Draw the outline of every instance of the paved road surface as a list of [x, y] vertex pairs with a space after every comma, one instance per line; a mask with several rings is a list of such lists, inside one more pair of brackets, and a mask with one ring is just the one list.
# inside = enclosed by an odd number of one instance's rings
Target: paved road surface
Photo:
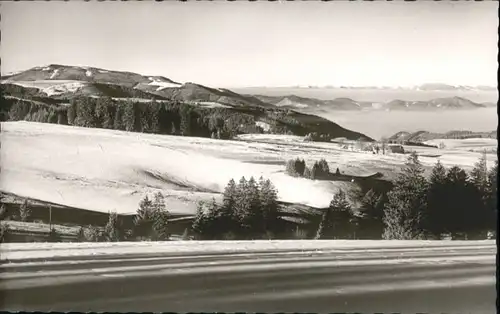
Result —
[[495, 263], [496, 247], [492, 245], [479, 247], [447, 247], [428, 249], [383, 249], [370, 252], [350, 251], [311, 251], [263, 252], [251, 254], [206, 254], [195, 256], [176, 256], [160, 254], [94, 257], [78, 257], [47, 261], [7, 263], [1, 264], [0, 285], [3, 299], [1, 309], [13, 311], [97, 311], [142, 312], [146, 311], [207, 312], [219, 311], [230, 312], [329, 312], [474, 313], [496, 313]]

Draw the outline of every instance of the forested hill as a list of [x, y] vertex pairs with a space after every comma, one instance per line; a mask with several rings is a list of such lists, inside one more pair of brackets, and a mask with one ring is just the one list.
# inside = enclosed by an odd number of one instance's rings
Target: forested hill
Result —
[[219, 138], [228, 139], [238, 134], [253, 133], [261, 133], [290, 134], [303, 136], [312, 133], [323, 135], [324, 139], [339, 137], [355, 140], [374, 141], [366, 135], [346, 129], [333, 122], [317, 116], [299, 113], [292, 110], [260, 106], [240, 106], [234, 107], [208, 103], [180, 101], [121, 86], [106, 85], [107, 89], [122, 95], [112, 95], [125, 97], [100, 96], [80, 94], [76, 95], [51, 97], [35, 88], [30, 88], [8, 83], [1, 85], [1, 109], [0, 116], [2, 121], [16, 121], [21, 120], [131, 131], [138, 132]]

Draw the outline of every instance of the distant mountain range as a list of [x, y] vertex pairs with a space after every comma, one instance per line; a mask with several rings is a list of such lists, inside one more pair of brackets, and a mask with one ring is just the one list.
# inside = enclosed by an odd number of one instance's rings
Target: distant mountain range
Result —
[[[497, 91], [497, 87], [493, 86], [479, 85], [474, 86], [466, 85], [454, 85], [439, 83], [426, 83], [421, 85], [409, 86], [339, 86], [327, 85], [323, 86], [307, 85], [282, 86], [278, 88], [306, 89], [332, 89], [355, 90], [405, 90], [428, 91]], [[254, 88], [268, 88], [265, 86], [255, 86]]]
[[[83, 95], [96, 97], [105, 96], [120, 98], [142, 98], [173, 99], [186, 102], [197, 102], [221, 106], [240, 107], [254, 106], [266, 108], [275, 107], [297, 110], [303, 112], [312, 113], [318, 110], [401, 110], [409, 111], [424, 110], [442, 110], [475, 109], [496, 106], [496, 103], [477, 103], [462, 97], [453, 97], [439, 98], [422, 101], [414, 101], [397, 99], [387, 102], [356, 101], [350, 98], [342, 97], [326, 100], [290, 95], [270, 96], [247, 94], [243, 95], [224, 88], [212, 88], [194, 83], [180, 83], [162, 76], [146, 76], [131, 72], [113, 71], [92, 67], [71, 66], [52, 64], [47, 66], [35, 67], [31, 69], [2, 77], [2, 83], [19, 85], [28, 88], [36, 88], [39, 97], [64, 98], [69, 98]], [[497, 88], [483, 86], [473, 87], [431, 83], [413, 87], [412, 90], [423, 91], [448, 90], [469, 90], [473, 89], [492, 90]], [[386, 89], [391, 87], [340, 87], [356, 89]]]
[[358, 101], [348, 98], [336, 98], [332, 100], [323, 100], [311, 98], [307, 98], [293, 95], [287, 96], [273, 96], [253, 95], [251, 96], [259, 99], [264, 102], [272, 104], [278, 107], [292, 108], [305, 111], [320, 109], [343, 110], [403, 110], [407, 111], [420, 110], [439, 110], [476, 109], [497, 106], [493, 103], [476, 103], [465, 98], [459, 97], [438, 98], [426, 101], [417, 101], [395, 100], [385, 103], [378, 102]]
[[497, 131], [485, 132], [477, 132], [462, 130], [456, 130], [443, 133], [439, 133], [424, 131], [410, 132], [402, 131], [395, 134], [388, 138], [389, 141], [394, 142], [407, 142], [420, 143], [436, 139], [456, 139], [479, 138], [490, 138], [497, 139]]
[[453, 85], [438, 83], [426, 83], [428, 84], [424, 84], [412, 87], [412, 89], [416, 90], [429, 91], [442, 91], [453, 90], [460, 91], [458, 90], [465, 91], [496, 91], [497, 89], [496, 87], [492, 86], [479, 85], [475, 86], [461, 85]]

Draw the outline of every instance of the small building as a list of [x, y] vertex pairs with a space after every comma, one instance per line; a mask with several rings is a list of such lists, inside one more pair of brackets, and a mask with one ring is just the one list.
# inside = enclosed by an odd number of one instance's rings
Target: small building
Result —
[[391, 144], [387, 146], [389, 147], [388, 148], [389, 152], [394, 153], [404, 154], [405, 152], [403, 146], [398, 144]]

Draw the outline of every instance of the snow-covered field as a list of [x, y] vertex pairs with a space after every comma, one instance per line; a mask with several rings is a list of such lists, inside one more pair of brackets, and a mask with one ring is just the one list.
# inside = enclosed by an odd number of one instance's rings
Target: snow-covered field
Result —
[[160, 91], [166, 88], [177, 88], [183, 85], [181, 84], [168, 82], [155, 78], [149, 77], [149, 80], [151, 80], [151, 82], [147, 84], [150, 85], [159, 87], [155, 90], [157, 91]]
[[[378, 171], [390, 175], [404, 163], [406, 156], [395, 154], [387, 156], [344, 150], [334, 143], [303, 143], [300, 137], [288, 136], [254, 135], [241, 136], [242, 140], [226, 141], [201, 138], [145, 134], [27, 122], [2, 122], [1, 143], [1, 161], [0, 190], [23, 196], [68, 206], [104, 212], [132, 213], [136, 211], [137, 204], [145, 194], [160, 191], [165, 195], [168, 208], [174, 213], [194, 214], [197, 200], [220, 199], [220, 194], [229, 180], [252, 176], [270, 178], [277, 188], [280, 200], [317, 207], [326, 207], [337, 188], [350, 189], [356, 186], [349, 182], [318, 181], [290, 177], [284, 173], [286, 160], [297, 157], [304, 158], [308, 164], [325, 157], [332, 169], [338, 168], [346, 174], [359, 175], [370, 175]], [[477, 160], [479, 153], [456, 151], [444, 151], [440, 159], [447, 166], [457, 164], [469, 169]], [[436, 158], [422, 157], [424, 165], [431, 166], [436, 162]], [[489, 154], [489, 158], [497, 157]]]
[[432, 145], [438, 145], [442, 143], [445, 145], [445, 149], [454, 150], [470, 151], [479, 152], [485, 150], [490, 152], [498, 148], [498, 143], [497, 139], [485, 138], [473, 138], [469, 139], [437, 139], [424, 142], [425, 144]]
[[42, 89], [41, 91], [47, 94], [47, 96], [51, 96], [63, 94], [71, 92], [76, 92], [77, 90], [86, 86], [86, 82], [82, 82], [76, 81], [77, 82], [72, 82], [64, 83], [57, 85], [53, 85], [49, 87]]
[[[10, 82], [24, 87], [30, 87], [35, 88], [44, 89], [59, 85], [77, 83], [82, 83], [81, 81], [75, 80], [38, 80], [34, 81], [20, 81]], [[1, 82], [4, 83], [9, 83], [9, 80], [5, 80]]]

